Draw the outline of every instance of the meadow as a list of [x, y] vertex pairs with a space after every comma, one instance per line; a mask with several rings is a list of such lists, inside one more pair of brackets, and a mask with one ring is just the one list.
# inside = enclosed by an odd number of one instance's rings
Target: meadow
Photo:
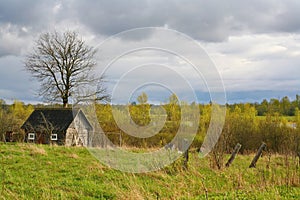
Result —
[[[239, 154], [230, 167], [219, 169], [215, 168], [212, 157], [199, 158], [197, 151], [191, 150], [188, 169], [183, 168], [181, 159], [159, 171], [139, 174], [126, 173], [112, 169], [102, 164], [90, 154], [87, 149], [80, 147], [69, 147], [16, 143], [0, 143], [0, 199], [120, 199], [300, 199], [300, 171], [298, 158], [289, 155], [269, 154], [265, 152], [258, 162], [256, 168], [248, 168], [254, 154], [244, 155]], [[228, 159], [230, 155], [226, 154], [223, 159]]]

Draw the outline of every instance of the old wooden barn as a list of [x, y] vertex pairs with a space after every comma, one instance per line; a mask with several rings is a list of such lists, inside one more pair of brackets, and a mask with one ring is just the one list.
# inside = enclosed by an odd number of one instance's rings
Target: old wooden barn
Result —
[[93, 128], [91, 124], [85, 115], [80, 109], [75, 111], [71, 109], [61, 108], [44, 108], [42, 109], [36, 109], [29, 117], [24, 123], [21, 128], [25, 131], [25, 141], [30, 142], [42, 144], [54, 144], [70, 146], [88, 146], [90, 145], [93, 132]]

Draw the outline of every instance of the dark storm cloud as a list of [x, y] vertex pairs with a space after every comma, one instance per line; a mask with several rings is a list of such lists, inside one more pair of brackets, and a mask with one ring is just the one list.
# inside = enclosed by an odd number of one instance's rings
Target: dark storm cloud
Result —
[[219, 42], [225, 40], [231, 35], [250, 33], [294, 32], [300, 31], [300, 18], [297, 16], [300, 9], [300, 1], [294, 0], [281, 0], [271, 1], [251, 0], [237, 1], [233, 0], [223, 1], [213, 0], [209, 1], [203, 0], [192, 0], [188, 1], [174, 0], [154, 0], [148, 1], [144, 0], [100, 0], [96, 1], [92, 0], [69, 0], [61, 1], [29, 0], [25, 1], [19, 0], [5, 0], [0, 2], [0, 24], [10, 23], [14, 25], [30, 27], [34, 31], [40, 31], [53, 25], [66, 21], [66, 26], [68, 26], [67, 21], [75, 21], [87, 27], [95, 33], [108, 36], [130, 29], [134, 28], [154, 26], [166, 26], [187, 34], [196, 39], [207, 41]]
[[23, 26], [29, 26], [36, 30], [39, 30], [43, 28], [47, 27], [48, 23], [53, 19], [53, 7], [56, 3], [54, 1], [36, 0], [25, 0], [27, 1], [19, 0], [2, 0], [0, 4], [0, 23], [2, 24], [9, 23], [14, 25]]
[[262, 1], [258, 0], [254, 1], [219, 1], [215, 0], [209, 1], [200, 0], [188, 1], [181, 1], [177, 0], [163, 1], [156, 0], [148, 1], [118, 1], [114, 0], [110, 1], [84, 1], [76, 0], [71, 2], [68, 6], [72, 11], [73, 17], [99, 34], [111, 35], [128, 29], [146, 26], [167, 26], [187, 34], [197, 39], [208, 41], [222, 41], [227, 39], [231, 35], [247, 33], [296, 32], [298, 32], [300, 27], [300, 19], [297, 14], [300, 9], [300, 4], [298, 0], [280, 1]]
[[54, 2], [41, 0], [40, 1], [32, 0], [25, 1], [19, 0], [2, 0], [0, 3], [0, 57], [7, 56], [11, 55], [18, 56], [25, 52], [39, 33], [44, 31], [48, 29], [55, 20], [56, 18], [54, 10], [55, 4]]

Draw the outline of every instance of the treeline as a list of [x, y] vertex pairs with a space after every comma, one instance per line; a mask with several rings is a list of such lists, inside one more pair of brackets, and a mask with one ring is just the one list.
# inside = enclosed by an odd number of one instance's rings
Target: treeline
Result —
[[[255, 152], [260, 144], [263, 142], [267, 143], [268, 150], [276, 153], [293, 152], [300, 152], [300, 113], [298, 108], [295, 109], [295, 116], [292, 120], [284, 116], [277, 112], [267, 113], [264, 117], [259, 116], [255, 106], [251, 104], [241, 104], [234, 107], [235, 108], [227, 107], [226, 118], [222, 134], [216, 147], [227, 153], [231, 152], [233, 147], [238, 143], [242, 144], [241, 153]], [[124, 132], [119, 128], [114, 119], [117, 117], [112, 115], [112, 105], [96, 105], [98, 119], [101, 126], [111, 141], [117, 145], [123, 145], [139, 147], [154, 147], [163, 146], [171, 141], [174, 137], [179, 129], [181, 117], [180, 116], [180, 105], [168, 104], [162, 105], [168, 114], [166, 122], [161, 130], [155, 136], [144, 139], [133, 137]], [[192, 147], [199, 148], [202, 144], [207, 132], [211, 118], [211, 105], [199, 105], [201, 117], [198, 121], [198, 131], [193, 143]], [[149, 111], [151, 106], [147, 104], [143, 105], [129, 105], [129, 109], [132, 119], [137, 124], [142, 125], [146, 125], [150, 122]], [[119, 133], [120, 135], [111, 133]]]
[[295, 116], [292, 118], [282, 115], [278, 112], [267, 112], [264, 117], [257, 116], [258, 114], [256, 107], [250, 104], [245, 104], [241, 106], [237, 106], [233, 109], [227, 109], [226, 120], [222, 135], [219, 140], [219, 147], [224, 151], [229, 153], [235, 145], [238, 143], [242, 144], [241, 153], [256, 151], [260, 144], [264, 141], [267, 145], [268, 151], [275, 153], [296, 153], [300, 151], [300, 113], [298, 108], [295, 109]]
[[[269, 100], [265, 99], [261, 102], [259, 103], [252, 103], [251, 105], [255, 107], [257, 111], [257, 115], [260, 116], [265, 116], [269, 114], [271, 114], [278, 113], [279, 115], [286, 116], [296, 116], [296, 112], [297, 108], [299, 111], [300, 107], [300, 95], [296, 95], [295, 100], [291, 100], [286, 96], [280, 99], [273, 98]], [[232, 111], [236, 106], [243, 107], [243, 104], [227, 104], [227, 108], [228, 106]]]
[[[287, 97], [280, 99], [276, 99], [264, 100], [260, 103], [228, 104], [226, 111], [226, 118], [221, 137], [216, 147], [227, 153], [231, 152], [233, 147], [238, 143], [242, 144], [241, 153], [255, 152], [262, 142], [266, 143], [269, 151], [277, 153], [290, 152], [295, 153], [300, 151], [300, 96], [296, 94], [296, 99], [292, 101]], [[119, 117], [112, 115], [112, 105], [96, 105], [98, 119], [105, 132], [120, 133], [120, 135], [114, 134], [107, 135], [115, 144], [119, 144], [131, 146], [146, 147], [152, 147], [163, 146], [171, 141], [177, 133], [181, 120], [181, 106], [186, 105], [192, 105], [183, 102], [179, 103], [173, 95], [169, 98], [169, 102], [161, 105], [165, 110], [167, 114], [167, 120], [164, 126], [157, 135], [145, 139], [141, 139], [131, 136], [119, 129], [114, 119]], [[195, 119], [198, 123], [198, 131], [193, 143], [193, 147], [198, 148], [202, 145], [208, 129], [211, 119], [211, 110], [212, 106], [209, 104], [199, 104], [200, 115], [200, 119]], [[128, 105], [132, 120], [137, 124], [142, 125], [146, 125], [150, 122], [149, 112], [151, 108], [155, 112], [156, 106], [148, 104], [146, 100], [134, 104]], [[114, 109], [124, 110], [121, 105], [117, 106], [115, 104]]]
[[19, 133], [21, 131], [20, 128], [23, 123], [27, 119], [34, 109], [34, 105], [26, 105], [22, 102], [18, 101], [14, 101], [14, 103], [10, 105], [7, 105], [4, 101], [0, 99], [0, 141], [4, 141], [5, 139], [5, 134], [8, 132], [15, 132]]
[[[178, 131], [181, 121], [181, 108], [184, 106], [190, 109], [191, 115], [193, 106], [199, 106], [200, 114], [199, 119], [195, 118], [189, 123], [197, 123], [198, 130], [193, 142], [192, 147], [199, 148], [202, 144], [206, 135], [211, 119], [211, 112], [212, 108], [211, 104], [190, 104], [178, 101], [175, 95], [170, 96], [169, 102], [161, 105], [150, 105], [147, 101], [147, 95], [143, 94], [137, 99], [139, 103], [125, 105], [95, 104], [99, 124], [109, 139], [116, 145], [140, 147], [161, 147], [171, 142]], [[265, 100], [260, 103], [231, 104], [226, 106], [226, 118], [222, 133], [217, 146], [215, 148], [225, 153], [230, 153], [237, 142], [242, 144], [241, 153], [255, 152], [262, 141], [266, 143], [269, 151], [280, 153], [287, 152], [295, 153], [300, 151], [300, 121], [299, 96], [297, 95], [296, 100], [291, 101], [286, 97], [279, 100], [272, 99], [268, 101]], [[34, 109], [33, 105], [26, 105], [22, 102], [16, 101], [11, 105], [6, 105], [4, 101], [0, 101], [0, 140], [4, 140], [4, 135], [8, 131], [20, 132], [20, 127]], [[165, 109], [166, 121], [160, 131], [154, 136], [147, 138], [140, 138], [134, 137], [120, 129], [116, 122], [116, 118], [122, 123], [122, 118], [127, 106], [133, 123], [143, 126], [148, 125], [151, 120], [150, 115], [159, 116], [161, 108]], [[128, 121], [123, 121], [123, 123], [129, 123]], [[114, 109], [114, 116], [111, 110]]]

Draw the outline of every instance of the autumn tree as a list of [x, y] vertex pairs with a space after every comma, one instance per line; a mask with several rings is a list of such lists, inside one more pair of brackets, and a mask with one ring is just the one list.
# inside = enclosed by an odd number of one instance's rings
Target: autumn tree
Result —
[[99, 90], [95, 92], [84, 94], [87, 97], [96, 95], [97, 99], [102, 100], [109, 97], [105, 94], [106, 91], [103, 85], [103, 77], [95, 77], [93, 71], [96, 64], [95, 58], [96, 49], [87, 45], [83, 39], [75, 32], [71, 31], [67, 31], [63, 33], [58, 33], [57, 31], [41, 34], [35, 44], [33, 51], [26, 56], [25, 63], [25, 67], [28, 72], [41, 83], [40, 94], [45, 101], [62, 101], [64, 107], [67, 107], [69, 102], [69, 97], [80, 87], [88, 87], [94, 84], [98, 84], [102, 85]]
[[4, 100], [0, 99], [0, 141], [5, 141], [5, 131], [7, 130], [5, 130], [7, 123], [6, 125], [6, 121], [7, 119], [5, 110], [3, 109], [5, 102]]
[[169, 120], [173, 122], [176, 122], [180, 120], [180, 105], [179, 105], [180, 103], [177, 96], [174, 93], [170, 95], [169, 99], [169, 103], [167, 105], [167, 109], [166, 109], [167, 111]]
[[148, 100], [148, 97], [146, 93], [145, 92], [141, 92], [143, 93], [137, 97], [137, 102], [138, 100], [139, 104], [146, 104]]
[[35, 108], [31, 105], [26, 105], [22, 102], [15, 100], [13, 104], [9, 107], [9, 112], [14, 116], [15, 120], [17, 123], [17, 127], [21, 126], [24, 122], [29, 116], [32, 113], [34, 109]]
[[256, 104], [256, 108], [259, 116], [265, 116], [267, 114], [269, 107], [269, 103], [265, 98], [260, 104]]
[[135, 123], [142, 126], [147, 125], [150, 121], [150, 115], [149, 117], [150, 111], [150, 104], [146, 103], [148, 102], [148, 95], [144, 92], [142, 92], [137, 98], [137, 100], [139, 104], [137, 105], [131, 105], [130, 108], [130, 113], [131, 117]]
[[291, 106], [291, 103], [288, 97], [286, 96], [284, 97], [280, 100], [280, 113], [286, 116], [293, 115], [294, 113]]
[[10, 113], [8, 108], [7, 110], [7, 106], [5, 102], [6, 101], [4, 101], [0, 99], [0, 141], [5, 141], [5, 136], [6, 132], [11, 131], [12, 131], [17, 128], [18, 128], [18, 124], [15, 117], [14, 116], [11, 112]]

